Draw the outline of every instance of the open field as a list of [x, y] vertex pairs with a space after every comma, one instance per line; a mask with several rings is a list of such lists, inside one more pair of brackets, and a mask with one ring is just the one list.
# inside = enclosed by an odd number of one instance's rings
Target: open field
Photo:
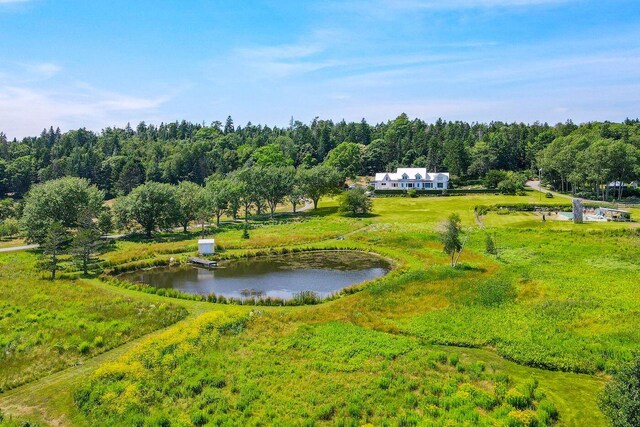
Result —
[[81, 281], [52, 281], [40, 278], [41, 273], [35, 271], [36, 255], [26, 252], [3, 254], [0, 258], [0, 379], [0, 390], [4, 391], [59, 370], [80, 363], [84, 360], [159, 328], [173, 323], [187, 315], [185, 310], [171, 301], [151, 301], [147, 298], [127, 297], [104, 287], [97, 287]]
[[[534, 417], [540, 425], [601, 425], [605, 423], [595, 401], [608, 376], [639, 344], [640, 299], [637, 290], [640, 239], [633, 224], [612, 223], [575, 225], [568, 222], [542, 222], [538, 214], [515, 212], [503, 216], [493, 212], [477, 220], [473, 206], [540, 202], [536, 192], [521, 196], [476, 195], [460, 197], [376, 198], [373, 215], [363, 219], [338, 216], [334, 201], [322, 201], [320, 210], [303, 214], [299, 218], [254, 224], [249, 241], [241, 238], [241, 229], [226, 226], [214, 233], [225, 257], [270, 248], [355, 248], [379, 253], [396, 261], [395, 271], [364, 286], [362, 291], [320, 305], [303, 307], [260, 307], [232, 306], [166, 298], [118, 288], [97, 279], [52, 282], [38, 278], [35, 253], [0, 254], [0, 308], [15, 318], [0, 320], [3, 341], [7, 333], [26, 350], [0, 361], [5, 388], [27, 383], [0, 396], [0, 408], [8, 415], [17, 415], [60, 425], [123, 425], [127, 424], [172, 425], [362, 425], [464, 424], [471, 425], [529, 425]], [[173, 257], [181, 259], [195, 251], [197, 234], [174, 233], [150, 241], [134, 238], [119, 241], [102, 257], [108, 266], [138, 266]], [[470, 235], [459, 267], [452, 270], [438, 240], [437, 225], [453, 211], [459, 214]], [[499, 248], [498, 257], [484, 254], [486, 232], [494, 236]], [[150, 335], [123, 346], [119, 345], [146, 333]]]

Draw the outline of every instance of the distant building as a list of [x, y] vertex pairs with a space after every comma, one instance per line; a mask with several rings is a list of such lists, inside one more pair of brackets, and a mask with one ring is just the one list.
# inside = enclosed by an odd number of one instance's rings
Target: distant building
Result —
[[638, 187], [638, 182], [634, 181], [628, 184], [625, 183], [620, 181], [613, 181], [608, 184], [609, 189], [619, 189], [620, 187], [625, 188], [630, 188], [637, 189]]
[[449, 184], [449, 173], [428, 173], [426, 168], [398, 168], [395, 173], [376, 173], [374, 184], [376, 190], [406, 190], [410, 189], [423, 190], [443, 190], [448, 188]]

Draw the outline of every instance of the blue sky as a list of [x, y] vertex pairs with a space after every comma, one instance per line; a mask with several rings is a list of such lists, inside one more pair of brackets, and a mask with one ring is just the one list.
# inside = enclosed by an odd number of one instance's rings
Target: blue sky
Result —
[[373, 0], [317, 1], [21, 0], [0, 0], [0, 129], [11, 138], [39, 133], [45, 126], [59, 126], [64, 130], [84, 126], [94, 130], [143, 120], [155, 123], [184, 119], [209, 123], [232, 115], [236, 124], [253, 123], [284, 125], [293, 117], [306, 123], [316, 116], [329, 119], [385, 121], [403, 113], [430, 121], [441, 117], [447, 120], [548, 122], [606, 120], [618, 121], [640, 115], [640, 5], [637, 0]]

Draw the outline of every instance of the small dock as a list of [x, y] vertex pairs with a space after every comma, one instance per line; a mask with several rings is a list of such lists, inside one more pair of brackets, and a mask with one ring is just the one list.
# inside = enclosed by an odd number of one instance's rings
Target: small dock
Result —
[[215, 261], [194, 257], [189, 257], [189, 262], [193, 264], [207, 268], [213, 268], [217, 267], [217, 261]]

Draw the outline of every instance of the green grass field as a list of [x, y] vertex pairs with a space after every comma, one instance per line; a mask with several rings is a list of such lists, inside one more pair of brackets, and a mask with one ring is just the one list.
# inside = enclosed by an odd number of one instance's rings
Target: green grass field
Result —
[[[582, 224], [548, 221], [533, 213], [488, 214], [477, 220], [473, 206], [507, 203], [539, 203], [537, 192], [521, 196], [476, 196], [375, 199], [373, 216], [363, 219], [340, 217], [334, 201], [322, 201], [320, 210], [289, 219], [254, 224], [249, 241], [241, 238], [242, 230], [228, 226], [214, 232], [225, 256], [236, 256], [270, 248], [354, 248], [376, 252], [395, 261], [396, 269], [387, 276], [364, 285], [360, 291], [314, 307], [256, 307], [223, 305], [161, 297], [115, 287], [99, 279], [51, 282], [40, 278], [33, 253], [0, 254], [0, 346], [21, 349], [0, 358], [0, 380], [8, 391], [0, 395], [0, 407], [5, 415], [60, 425], [509, 425], [604, 425], [596, 400], [609, 374], [639, 346], [640, 299], [637, 289], [640, 238], [633, 223]], [[141, 266], [172, 257], [182, 259], [195, 252], [198, 235], [177, 233], [155, 237], [153, 242], [137, 239], [121, 240], [102, 257], [108, 266]], [[438, 240], [437, 225], [452, 212], [459, 213], [469, 236], [459, 267], [452, 270]], [[484, 254], [486, 233], [496, 237], [498, 256]]]

